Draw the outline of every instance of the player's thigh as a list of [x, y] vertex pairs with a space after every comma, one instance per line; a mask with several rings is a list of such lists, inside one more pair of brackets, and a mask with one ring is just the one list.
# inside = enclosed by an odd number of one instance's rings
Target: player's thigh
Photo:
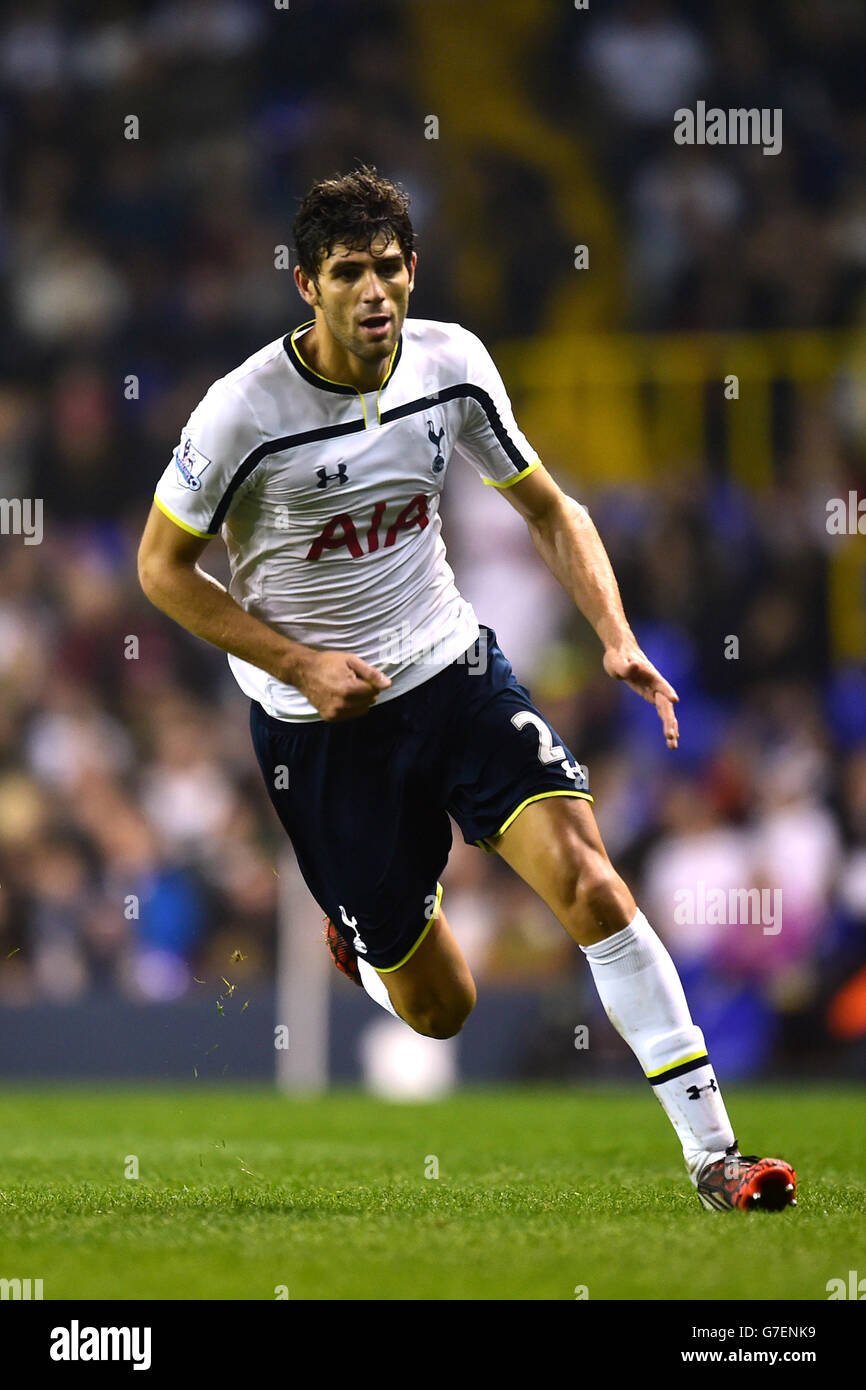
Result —
[[631, 892], [610, 863], [591, 806], [583, 799], [553, 796], [528, 804], [506, 830], [490, 843], [510, 867], [545, 901], [565, 928], [581, 945], [590, 945], [627, 926], [637, 911]]
[[408, 961], [395, 969], [380, 972], [397, 1012], [408, 1021], [442, 1023], [444, 1028], [454, 1024], [450, 1031], [457, 1031], [476, 1003], [476, 990], [471, 972], [441, 908], [428, 932]]
[[406, 699], [414, 709], [413, 692], [350, 722], [282, 725], [254, 706], [251, 721], [254, 744], [271, 800], [293, 845], [298, 866], [313, 897], [350, 948], [377, 970], [389, 971], [408, 961], [431, 930], [431, 905], [438, 903], [438, 880], [445, 867], [453, 836], [446, 813], [438, 807], [426, 770], [402, 724], [398, 707]]

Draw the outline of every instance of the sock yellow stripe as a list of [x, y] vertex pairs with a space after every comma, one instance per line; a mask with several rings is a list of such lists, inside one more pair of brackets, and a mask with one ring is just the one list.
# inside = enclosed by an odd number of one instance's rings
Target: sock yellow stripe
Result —
[[670, 1070], [701, 1058], [708, 1057], [708, 1053], [704, 1049], [702, 1050], [671, 1062], [653, 1071], [646, 1073], [647, 1078], [651, 1078], [659, 1076]]

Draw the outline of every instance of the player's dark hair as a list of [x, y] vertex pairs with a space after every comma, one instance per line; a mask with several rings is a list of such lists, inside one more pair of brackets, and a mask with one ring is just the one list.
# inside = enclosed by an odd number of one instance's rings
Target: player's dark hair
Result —
[[351, 172], [315, 182], [303, 199], [293, 225], [293, 233], [298, 262], [302, 270], [314, 280], [318, 277], [322, 262], [331, 254], [335, 245], [342, 244], [352, 249], [369, 251], [374, 241], [384, 234], [388, 240], [397, 239], [408, 267], [415, 245], [415, 237], [408, 211], [410, 198], [401, 188], [379, 174], [374, 167], [362, 165]]

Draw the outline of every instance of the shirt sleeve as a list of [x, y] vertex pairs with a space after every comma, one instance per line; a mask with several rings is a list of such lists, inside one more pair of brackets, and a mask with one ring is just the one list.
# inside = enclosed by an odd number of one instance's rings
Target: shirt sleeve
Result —
[[511, 404], [500, 375], [486, 348], [474, 334], [466, 333], [468, 346], [466, 384], [467, 396], [464, 407], [464, 423], [455, 448], [477, 471], [485, 484], [504, 489], [525, 477], [540, 465], [540, 459], [516, 424]]
[[158, 508], [181, 528], [195, 535], [209, 537], [218, 534], [252, 465], [259, 436], [250, 411], [243, 397], [221, 378], [210, 389], [189, 417], [170, 461], [157, 485], [154, 500]]

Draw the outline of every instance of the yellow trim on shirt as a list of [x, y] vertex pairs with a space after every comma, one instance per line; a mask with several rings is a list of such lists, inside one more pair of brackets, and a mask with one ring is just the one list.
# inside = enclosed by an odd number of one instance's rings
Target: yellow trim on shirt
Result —
[[326, 377], [310, 366], [300, 353], [295, 340], [297, 335], [307, 328], [315, 325], [316, 320], [314, 319], [300, 325], [292, 332], [290, 339], [292, 347], [298, 359], [305, 368], [318, 378], [330, 384], [357, 391], [357, 388], [350, 383], [337, 381]]
[[374, 967], [379, 974], [390, 973], [398, 969], [410, 959], [425, 938], [438, 915], [443, 891], [442, 884], [437, 881], [437, 888], [436, 903], [432, 913], [419, 937], [407, 953], [396, 965], [384, 968]]
[[290, 336], [291, 345], [298, 359], [305, 369], [324, 382], [354, 391], [359, 397], [361, 401], [365, 427], [367, 427], [367, 412], [363, 394], [352, 383], [336, 381], [326, 377], [317, 371], [302, 357], [296, 343], [295, 338], [301, 331], [314, 325], [316, 321], [313, 319], [299, 326]]
[[381, 424], [381, 413], [379, 401], [381, 393], [388, 381], [392, 372], [400, 341], [399, 336], [388, 362], [387, 371], [377, 392], [376, 398], [377, 418]]
[[176, 525], [186, 532], [195, 536], [205, 539], [213, 539], [216, 533], [200, 531], [174, 515], [158, 496], [154, 495], [153, 501], [159, 510]]
[[[351, 383], [345, 382], [339, 382], [326, 377], [310, 366], [300, 353], [295, 340], [296, 335], [315, 324], [315, 319], [299, 326], [290, 336], [291, 345], [298, 359], [306, 369], [319, 379], [329, 384], [343, 387], [353, 390], [360, 397], [364, 415], [365, 429], [368, 425], [366, 406], [363, 393]], [[381, 413], [379, 401], [380, 396], [392, 373], [396, 356], [400, 345], [399, 337], [390, 356], [387, 369], [376, 395], [377, 418], [381, 423]]]
[[492, 479], [482, 478], [482, 482], [486, 485], [493, 486], [498, 489], [504, 489], [513, 486], [527, 477], [537, 469], [541, 464], [541, 457], [537, 457], [528, 467], [524, 469], [515, 476], [503, 482], [498, 482]]

